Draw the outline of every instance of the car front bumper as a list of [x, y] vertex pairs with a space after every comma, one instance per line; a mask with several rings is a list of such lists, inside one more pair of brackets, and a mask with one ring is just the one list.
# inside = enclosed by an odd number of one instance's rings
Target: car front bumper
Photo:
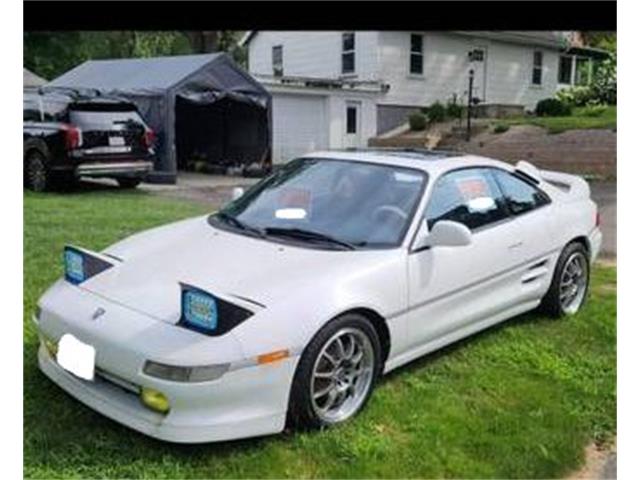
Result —
[[[206, 385], [194, 385], [157, 381], [155, 385], [169, 397], [172, 409], [166, 415], [150, 410], [142, 404], [138, 395], [98, 375], [94, 381], [87, 381], [74, 376], [58, 365], [42, 343], [38, 353], [39, 367], [46, 376], [73, 397], [100, 413], [130, 428], [155, 438], [176, 443], [198, 443], [228, 440], [272, 434], [283, 431], [286, 420], [286, 404], [275, 410], [268, 403], [269, 392], [283, 388], [288, 390], [293, 372], [292, 358], [275, 366], [256, 366], [227, 373], [223, 378]], [[259, 399], [265, 400], [262, 405], [257, 404]], [[193, 388], [194, 392], [185, 392], [189, 388]], [[157, 385], [164, 382], [164, 387]]]
[[[285, 427], [289, 396], [298, 356], [292, 356], [273, 363], [261, 364], [243, 358], [234, 338], [205, 337], [192, 331], [156, 320], [129, 308], [106, 300], [62, 281], [55, 284], [40, 300], [40, 318], [35, 319], [41, 342], [38, 354], [39, 367], [44, 374], [69, 394], [91, 408], [120, 423], [145, 434], [162, 440], [180, 443], [197, 443], [228, 440], [278, 433]], [[178, 365], [177, 353], [200, 364], [203, 351], [213, 358], [202, 363], [230, 363], [230, 369], [219, 378], [207, 382], [192, 383], [171, 381], [149, 376], [142, 371], [146, 359]], [[92, 382], [75, 376], [61, 367], [44, 344], [45, 339], [57, 343], [66, 332], [95, 348], [96, 375]], [[164, 415], [142, 404], [139, 391], [144, 387], [162, 392], [169, 400], [170, 410]], [[108, 312], [97, 320], [91, 320], [87, 313], [93, 311], [98, 303]]]

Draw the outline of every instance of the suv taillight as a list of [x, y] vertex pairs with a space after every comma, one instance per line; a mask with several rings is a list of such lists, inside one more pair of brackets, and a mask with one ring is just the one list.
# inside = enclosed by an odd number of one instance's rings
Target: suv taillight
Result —
[[156, 137], [154, 131], [150, 129], [146, 129], [143, 137], [144, 143], [147, 148], [152, 148]]
[[64, 134], [65, 142], [65, 146], [67, 150], [71, 150], [76, 148], [80, 146], [81, 142], [81, 130], [77, 127], [73, 125], [69, 124], [65, 124], [62, 128]]

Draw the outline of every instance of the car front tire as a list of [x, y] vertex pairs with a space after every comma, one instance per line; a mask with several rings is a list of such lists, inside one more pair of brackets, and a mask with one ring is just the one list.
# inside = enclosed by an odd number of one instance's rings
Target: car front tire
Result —
[[557, 318], [577, 313], [584, 303], [587, 296], [590, 278], [590, 264], [588, 251], [581, 242], [572, 242], [564, 248], [558, 260], [550, 288], [543, 299], [540, 308], [542, 312]]
[[314, 337], [303, 353], [295, 373], [291, 392], [289, 410], [289, 423], [295, 426], [306, 428], [319, 428], [344, 422], [355, 416], [366, 404], [381, 372], [381, 348], [380, 341], [375, 329], [367, 318], [359, 314], [351, 313], [336, 318], [323, 327]]

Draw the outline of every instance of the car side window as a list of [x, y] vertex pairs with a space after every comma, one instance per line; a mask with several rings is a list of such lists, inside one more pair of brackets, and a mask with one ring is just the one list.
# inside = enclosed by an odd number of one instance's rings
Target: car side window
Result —
[[509, 172], [497, 169], [493, 169], [493, 173], [504, 196], [511, 212], [515, 215], [519, 215], [530, 211], [550, 203], [549, 197], [537, 187]]
[[503, 220], [509, 216], [503, 197], [494, 179], [488, 170], [484, 168], [470, 168], [454, 171], [446, 174], [437, 180], [426, 210], [425, 217], [430, 230], [439, 220], [448, 220], [460, 222], [472, 230]]

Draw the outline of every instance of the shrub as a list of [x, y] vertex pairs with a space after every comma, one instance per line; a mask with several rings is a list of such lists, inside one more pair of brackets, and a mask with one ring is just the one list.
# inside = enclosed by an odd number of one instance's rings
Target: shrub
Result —
[[555, 96], [555, 98], [570, 106], [577, 107], [581, 107], [587, 105], [588, 102], [592, 100], [592, 91], [590, 87], [586, 86], [577, 86], [573, 87], [567, 88], [558, 91]]
[[554, 117], [559, 116], [567, 116], [571, 115], [571, 106], [568, 104], [556, 98], [548, 98], [539, 101], [536, 106], [535, 112], [537, 116], [550, 116]]
[[411, 113], [408, 118], [410, 129], [413, 131], [420, 131], [425, 129], [427, 125], [427, 120], [426, 116], [422, 113]]
[[615, 52], [611, 57], [603, 61], [594, 72], [592, 84], [590, 87], [592, 99], [599, 103], [613, 105], [617, 104], [617, 60]]
[[440, 102], [436, 101], [432, 105], [428, 107], [428, 112], [427, 114], [431, 123], [440, 122], [444, 121], [447, 116], [447, 110], [445, 106]]
[[446, 108], [446, 116], [449, 118], [453, 118], [457, 119], [462, 117], [464, 111], [464, 107], [453, 100], [447, 103]]
[[602, 115], [606, 111], [607, 107], [604, 105], [594, 104], [585, 106], [581, 111], [576, 114], [577, 116], [590, 117], [598, 117]]
[[497, 123], [499, 124], [496, 124], [493, 130], [494, 133], [497, 134], [503, 133], [509, 130], [510, 126], [507, 124], [501, 123]]

